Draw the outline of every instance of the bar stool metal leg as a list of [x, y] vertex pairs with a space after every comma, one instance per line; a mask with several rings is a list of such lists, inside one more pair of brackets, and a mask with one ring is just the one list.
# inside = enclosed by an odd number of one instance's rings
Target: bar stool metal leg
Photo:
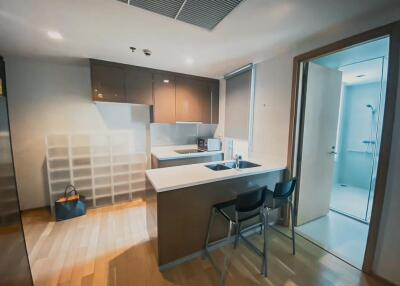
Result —
[[267, 277], [268, 273], [268, 253], [267, 236], [268, 220], [269, 212], [267, 208], [263, 213], [263, 217], [264, 235], [263, 256], [263, 260], [261, 272], [264, 276], [265, 277]]
[[260, 214], [260, 228], [259, 235], [262, 235], [263, 233], [263, 215], [261, 211]]
[[[223, 286], [225, 282], [226, 278], [226, 276], [229, 264], [230, 264], [231, 257], [234, 250], [234, 246], [233, 249], [229, 251], [228, 252], [225, 256], [224, 261], [224, 267], [222, 271], [220, 282], [220, 285]], [[228, 246], [231, 238], [231, 236], [232, 231], [234, 224], [238, 229], [238, 226], [231, 221], [229, 221], [229, 228], [227, 236]]]
[[211, 230], [213, 226], [215, 213], [215, 208], [213, 207], [211, 212], [208, 228], [207, 236], [206, 241], [205, 250], [208, 251], [208, 247], [210, 236]]
[[236, 249], [240, 238], [240, 224], [238, 223], [234, 224], [236, 225], [235, 228], [235, 234], [234, 249]]
[[290, 204], [291, 216], [292, 232], [292, 252], [294, 256], [295, 254], [295, 238], [294, 221], [294, 210], [292, 201], [290, 201], [289, 204]]

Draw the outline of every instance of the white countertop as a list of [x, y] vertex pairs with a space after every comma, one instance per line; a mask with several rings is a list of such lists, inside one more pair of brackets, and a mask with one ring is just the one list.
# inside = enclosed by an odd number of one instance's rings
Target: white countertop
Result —
[[175, 151], [175, 150], [196, 149], [197, 149], [197, 145], [193, 144], [194, 145], [184, 145], [168, 146], [152, 147], [151, 150], [151, 154], [157, 158], [159, 160], [163, 160], [182, 159], [195, 157], [208, 156], [224, 153], [221, 151], [214, 151], [200, 152], [184, 154], [180, 154], [176, 152]]
[[147, 170], [146, 171], [146, 176], [149, 180], [156, 191], [157, 192], [162, 192], [197, 185], [218, 181], [235, 178], [281, 170], [287, 169], [283, 166], [263, 164], [254, 160], [250, 161], [262, 165], [257, 167], [242, 169], [232, 169], [216, 171], [209, 169], [205, 165], [218, 163], [218, 162], [194, 164]]

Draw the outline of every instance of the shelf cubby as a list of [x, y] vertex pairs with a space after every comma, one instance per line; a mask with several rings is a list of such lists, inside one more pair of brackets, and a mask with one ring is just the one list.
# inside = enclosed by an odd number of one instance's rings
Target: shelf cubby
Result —
[[46, 136], [46, 157], [48, 175], [51, 206], [54, 212], [54, 202], [64, 194], [65, 187], [69, 184], [73, 184], [81, 194], [85, 196], [89, 206], [93, 207], [110, 204], [124, 200], [135, 198], [143, 194], [145, 187], [145, 181], [144, 172], [147, 166], [147, 157], [145, 153], [141, 153], [135, 152], [132, 142], [133, 138], [132, 132], [124, 131], [112, 131], [110, 132], [54, 134]]

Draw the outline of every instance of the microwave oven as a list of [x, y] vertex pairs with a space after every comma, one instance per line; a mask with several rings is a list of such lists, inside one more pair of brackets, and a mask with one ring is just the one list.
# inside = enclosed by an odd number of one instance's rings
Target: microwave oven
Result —
[[221, 140], [216, 138], [198, 138], [197, 140], [197, 144], [198, 150], [203, 151], [220, 151], [221, 149]]

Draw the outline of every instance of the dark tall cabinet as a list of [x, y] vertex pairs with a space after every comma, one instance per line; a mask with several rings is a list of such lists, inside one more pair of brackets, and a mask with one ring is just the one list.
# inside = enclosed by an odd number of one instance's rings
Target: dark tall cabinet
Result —
[[211, 123], [211, 86], [210, 82], [184, 77], [176, 77], [176, 121], [189, 122], [194, 122]]
[[93, 99], [97, 101], [116, 102], [125, 102], [126, 98], [124, 84], [124, 76], [125, 76], [123, 67], [110, 63], [106, 63], [92, 62], [91, 65], [92, 87], [92, 95]]
[[174, 75], [169, 74], [155, 73], [154, 76], [153, 87], [153, 91], [154, 103], [152, 111], [152, 122], [157, 123], [176, 123], [176, 113], [175, 86], [175, 79]]
[[128, 103], [140, 104], [151, 105], [153, 104], [153, 75], [151, 71], [144, 69], [129, 66], [125, 68], [125, 85], [126, 99]]
[[0, 285], [15, 286], [22, 286], [33, 285], [25, 241], [20, 214], [17, 190], [14, 169], [10, 134], [6, 94], [4, 61], [0, 56]]

